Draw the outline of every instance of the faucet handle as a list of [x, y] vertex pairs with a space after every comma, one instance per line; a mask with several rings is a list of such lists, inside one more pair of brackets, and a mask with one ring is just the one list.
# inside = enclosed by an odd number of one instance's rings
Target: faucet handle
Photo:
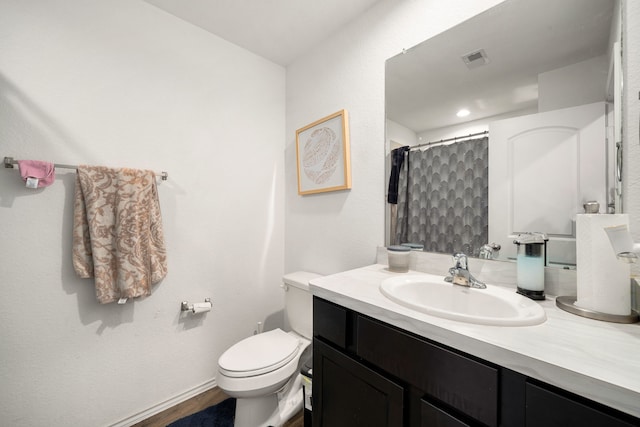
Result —
[[455, 266], [455, 268], [459, 268], [463, 269], [468, 270], [467, 263], [468, 259], [466, 254], [459, 252], [461, 253], [454, 253], [453, 255]]

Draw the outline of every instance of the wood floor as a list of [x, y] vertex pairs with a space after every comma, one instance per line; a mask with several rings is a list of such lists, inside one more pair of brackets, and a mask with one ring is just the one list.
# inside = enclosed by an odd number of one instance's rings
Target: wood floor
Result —
[[[192, 414], [216, 404], [224, 400], [228, 397], [224, 392], [216, 387], [192, 398], [184, 402], [155, 415], [132, 426], [133, 427], [165, 427], [172, 422], [184, 417]], [[303, 427], [304, 423], [303, 412], [301, 411], [285, 424], [284, 427]]]

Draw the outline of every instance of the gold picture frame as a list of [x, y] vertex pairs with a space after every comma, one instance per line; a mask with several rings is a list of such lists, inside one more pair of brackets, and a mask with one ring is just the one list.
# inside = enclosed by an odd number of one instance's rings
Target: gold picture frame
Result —
[[296, 131], [296, 148], [298, 187], [298, 194], [303, 195], [351, 189], [350, 152], [348, 122], [348, 113], [344, 109], [314, 122]]

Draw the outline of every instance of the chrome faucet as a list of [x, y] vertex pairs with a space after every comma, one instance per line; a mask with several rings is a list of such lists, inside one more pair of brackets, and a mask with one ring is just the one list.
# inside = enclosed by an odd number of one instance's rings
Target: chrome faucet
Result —
[[498, 257], [500, 249], [501, 249], [501, 245], [496, 243], [489, 243], [482, 246], [479, 253], [478, 257], [482, 259], [494, 259]]
[[482, 289], [486, 288], [486, 285], [471, 275], [468, 269], [468, 257], [463, 253], [455, 253], [453, 257], [455, 265], [449, 269], [450, 276], [445, 277], [445, 281], [450, 282], [456, 285], [464, 286], [474, 288]]

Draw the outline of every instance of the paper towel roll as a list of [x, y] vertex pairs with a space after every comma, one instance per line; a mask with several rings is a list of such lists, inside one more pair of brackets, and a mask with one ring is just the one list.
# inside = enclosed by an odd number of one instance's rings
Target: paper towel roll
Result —
[[627, 315], [631, 313], [630, 298], [630, 266], [618, 260], [604, 228], [622, 225], [628, 225], [628, 214], [578, 214], [576, 218], [577, 300], [575, 304], [579, 307], [603, 313], [619, 315]]
[[212, 308], [212, 303], [210, 302], [205, 302], [201, 303], [194, 303], [193, 306], [193, 312], [194, 314], [206, 312], [210, 311]]

